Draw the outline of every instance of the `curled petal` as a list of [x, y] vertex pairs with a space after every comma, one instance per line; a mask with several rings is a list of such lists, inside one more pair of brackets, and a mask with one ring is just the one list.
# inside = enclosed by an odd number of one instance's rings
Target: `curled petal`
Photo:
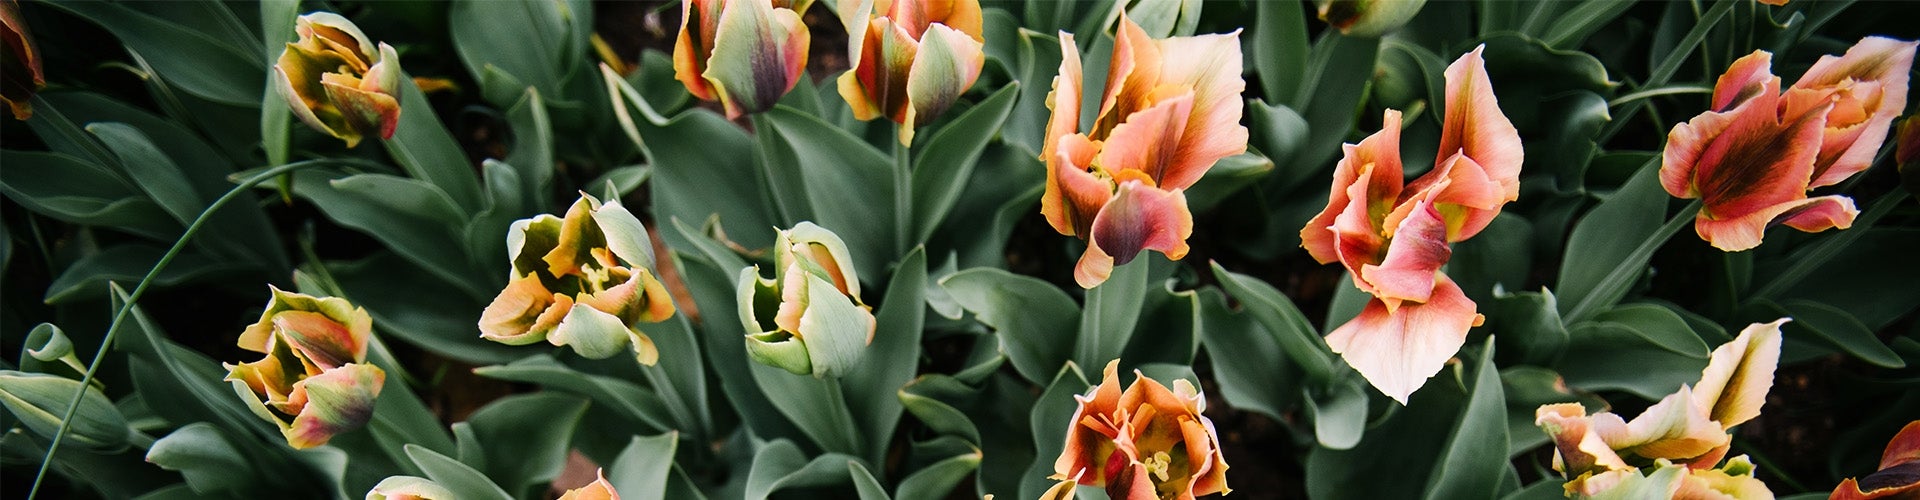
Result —
[[1752, 53], [1737, 60], [1717, 80], [1712, 97], [1712, 112], [1726, 112], [1757, 97], [1763, 97], [1769, 101], [1779, 93], [1780, 81], [1770, 71], [1771, 53], [1761, 50], [1757, 50]]
[[1592, 419], [1586, 416], [1584, 407], [1578, 403], [1561, 403], [1540, 406], [1536, 411], [1536, 424], [1553, 439], [1556, 448], [1555, 469], [1570, 477], [1594, 471], [1619, 470], [1632, 469], [1592, 431]]
[[776, 9], [767, 2], [733, 0], [726, 2], [721, 12], [710, 59], [702, 76], [711, 83], [730, 119], [771, 109], [798, 81], [806, 65], [809, 43], [808, 30], [798, 14], [789, 9]]
[[458, 498], [448, 489], [428, 479], [411, 476], [391, 476], [378, 483], [367, 493], [365, 500], [454, 500]]
[[1719, 248], [1736, 251], [1758, 246], [1761, 231], [1777, 216], [1799, 207], [1805, 199], [1814, 160], [1819, 150], [1824, 111], [1807, 112], [1783, 125], [1773, 110], [1759, 105], [1764, 99], [1757, 98], [1729, 113], [1706, 113], [1673, 129], [1663, 155], [1662, 182], [1669, 193], [1682, 198], [1700, 197], [1704, 202], [1695, 227], [1702, 236]]
[[[1189, 91], [1164, 99], [1154, 105], [1131, 114], [1126, 121], [1112, 129], [1098, 156], [1098, 165], [1111, 172], [1134, 171], [1141, 172], [1157, 186], [1166, 186], [1161, 183], [1174, 168], [1174, 158], [1184, 133], [1187, 115], [1192, 111], [1193, 98]], [[1163, 189], [1174, 189], [1169, 185]]]
[[[545, 332], [558, 325], [559, 317], [547, 318], [548, 312], [558, 309], [558, 315], [565, 315], [565, 309], [556, 306], [558, 301], [565, 300], [564, 308], [570, 308], [573, 302], [564, 296], [553, 294], [546, 289], [537, 275], [530, 274], [513, 280], [485, 309], [479, 322], [479, 328], [486, 339], [511, 345], [524, 345], [543, 340]], [[542, 322], [547, 323], [544, 328], [540, 328]]]
[[1743, 423], [1759, 415], [1767, 393], [1772, 384], [1774, 371], [1779, 359], [1782, 339], [1780, 326], [1790, 320], [1784, 318], [1770, 323], [1758, 323], [1748, 326], [1733, 340], [1715, 349], [1699, 381], [1692, 389], [1693, 400], [1699, 411], [1720, 424], [1723, 429]]
[[838, 83], [841, 94], [847, 100], [856, 119], [869, 120], [884, 115], [897, 123], [904, 123], [908, 116], [910, 105], [907, 91], [913, 66], [917, 63], [921, 43], [904, 27], [887, 18], [875, 18], [866, 23], [861, 50], [851, 69], [839, 78]]
[[1624, 455], [1633, 455], [1645, 458], [1684, 461], [1712, 452], [1730, 440], [1723, 427], [1708, 418], [1707, 414], [1698, 410], [1692, 391], [1684, 385], [1679, 391], [1662, 399], [1628, 423], [1612, 413], [1601, 413], [1593, 417], [1594, 432], [1611, 448]]
[[[1376, 191], [1374, 184], [1380, 180], [1373, 172], [1373, 166], [1368, 166], [1346, 190], [1347, 207], [1335, 216], [1333, 223], [1328, 229], [1333, 235], [1334, 252], [1337, 259], [1348, 271], [1356, 287], [1365, 292], [1374, 293], [1373, 285], [1364, 277], [1363, 267], [1381, 263], [1388, 244], [1382, 223], [1381, 210], [1392, 206], [1392, 200], [1381, 203], [1376, 202], [1369, 193]], [[1397, 188], [1398, 179], [1388, 180]]]
[[571, 346], [576, 353], [590, 359], [605, 359], [628, 349], [629, 329], [618, 317], [593, 307], [573, 307], [546, 338], [554, 346]]
[[1097, 214], [1113, 196], [1113, 182], [1088, 169], [1100, 169], [1093, 163], [1102, 146], [1089, 140], [1082, 134], [1070, 134], [1060, 139], [1054, 156], [1048, 158], [1048, 178], [1041, 204], [1042, 213], [1054, 229], [1064, 235], [1086, 237], [1091, 234], [1091, 227]]
[[1741, 251], [1753, 248], [1761, 243], [1764, 231], [1769, 224], [1784, 217], [1789, 226], [1808, 232], [1818, 232], [1830, 228], [1848, 229], [1858, 212], [1851, 199], [1838, 195], [1792, 200], [1764, 208], [1737, 218], [1729, 219], [1709, 219], [1703, 215], [1696, 219], [1696, 232], [1715, 247], [1727, 251]]
[[348, 364], [306, 379], [296, 384], [296, 393], [304, 393], [305, 404], [290, 426], [283, 430], [289, 445], [297, 449], [305, 449], [324, 444], [333, 436], [363, 426], [371, 417], [376, 399], [384, 382], [384, 372], [377, 367], [365, 364]]
[[[1524, 151], [1516, 129], [1501, 111], [1485, 69], [1481, 45], [1452, 63], [1445, 72], [1446, 88], [1445, 115], [1442, 120], [1442, 134], [1436, 164], [1457, 153], [1473, 160], [1472, 164], [1484, 170], [1485, 178], [1498, 185], [1505, 201], [1517, 200], [1519, 193], [1519, 175], [1524, 159]], [[1479, 230], [1475, 228], [1460, 238], [1468, 237]]]
[[[1391, 208], [1403, 188], [1403, 169], [1399, 154], [1401, 114], [1396, 110], [1389, 109], [1384, 112], [1382, 129], [1355, 145], [1343, 145], [1344, 156], [1337, 164], [1327, 206], [1304, 226], [1300, 233], [1303, 247], [1318, 261], [1324, 264], [1341, 260], [1333, 226], [1344, 211], [1359, 210], [1357, 214], [1348, 217], [1363, 217], [1368, 222], [1367, 227], [1371, 228], [1371, 221]], [[1355, 191], [1355, 184], [1363, 186]], [[1377, 207], [1379, 214], [1372, 213]]]
[[1159, 48], [1143, 29], [1123, 15], [1117, 30], [1105, 87], [1091, 137], [1104, 140], [1113, 128], [1131, 117], [1135, 112], [1152, 104], [1147, 97], [1160, 82], [1159, 75], [1161, 63]]
[[800, 316], [796, 335], [803, 339], [813, 374], [817, 377], [843, 374], [858, 364], [865, 346], [871, 342], [875, 327], [875, 320], [868, 308], [856, 304], [848, 297], [834, 292], [833, 284], [808, 273], [805, 283], [788, 285], [809, 287], [810, 300], [805, 306], [805, 313]]
[[1476, 306], [1451, 279], [1442, 274], [1437, 277], [1432, 295], [1426, 303], [1405, 303], [1391, 312], [1381, 300], [1371, 300], [1358, 316], [1331, 332], [1326, 339], [1332, 350], [1340, 355], [1376, 388], [1404, 405], [1409, 395], [1423, 385], [1426, 379], [1437, 373], [1464, 343], [1468, 330], [1482, 322], [1484, 318], [1475, 312]]
[[[1180, 190], [1164, 191], [1135, 179], [1120, 183], [1119, 190], [1094, 219], [1089, 244], [1089, 254], [1097, 250], [1113, 257], [1113, 264], [1124, 265], [1132, 261], [1141, 252], [1149, 249], [1161, 251], [1171, 260], [1182, 259], [1189, 250], [1186, 239], [1191, 236], [1193, 223], [1184, 195]], [[1075, 277], [1083, 287], [1090, 288], [1104, 279], [1089, 282], [1077, 268]], [[1081, 266], [1087, 265], [1087, 261], [1082, 259]]]
[[1440, 269], [1449, 260], [1451, 252], [1447, 239], [1446, 223], [1431, 202], [1419, 201], [1412, 214], [1403, 220], [1390, 243], [1384, 260], [1378, 266], [1370, 264], [1362, 265], [1359, 275], [1370, 285], [1370, 291], [1392, 312], [1404, 301], [1422, 303], [1429, 300], [1434, 291]]
[[1836, 109], [1829, 115], [1827, 137], [1815, 169], [1813, 187], [1832, 185], [1868, 168], [1887, 136], [1890, 124], [1905, 108], [1910, 72], [1918, 43], [1882, 37], [1864, 37], [1840, 57], [1823, 56], [1790, 88], [1795, 89], [1836, 89]]
[[[1239, 31], [1231, 33], [1169, 38], [1155, 41], [1161, 53], [1176, 56], [1163, 58], [1159, 76], [1161, 87], [1181, 87], [1192, 89], [1193, 105], [1170, 166], [1157, 180], [1162, 189], [1184, 189], [1193, 185], [1220, 159], [1245, 152], [1249, 135], [1248, 130], [1240, 124], [1244, 105], [1242, 94], [1245, 88]], [[1155, 95], [1166, 94], [1164, 90], [1155, 89]]]
[[339, 323], [320, 313], [304, 311], [286, 311], [274, 315], [273, 320], [276, 331], [284, 335], [284, 339], [306, 359], [322, 369], [332, 369], [348, 363], [364, 360], [366, 338], [355, 338], [347, 326]]

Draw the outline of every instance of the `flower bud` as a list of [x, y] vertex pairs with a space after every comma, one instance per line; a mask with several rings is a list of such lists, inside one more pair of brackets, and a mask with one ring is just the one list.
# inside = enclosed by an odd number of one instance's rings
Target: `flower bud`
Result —
[[1379, 37], [1402, 26], [1419, 12], [1427, 0], [1316, 0], [1319, 18], [1339, 30], [1343, 35], [1366, 37]]
[[721, 102], [729, 119], [770, 109], [799, 81], [806, 66], [810, 39], [808, 29], [799, 15], [811, 4], [811, 0], [792, 2], [760, 0], [682, 0], [682, 24], [674, 49], [675, 74], [692, 95], [704, 100]]
[[848, 26], [851, 69], [838, 78], [838, 90], [859, 120], [870, 120], [883, 114], [901, 126], [900, 142], [909, 145], [915, 126], [928, 123], [951, 106], [976, 80], [984, 63], [981, 9], [977, 0], [897, 0], [876, 2], [847, 0], [859, 6], [841, 11], [843, 25]]
[[642, 223], [617, 201], [602, 202], [584, 193], [562, 218], [546, 214], [514, 222], [507, 238], [511, 269], [509, 284], [484, 311], [478, 325], [483, 338], [510, 345], [526, 345], [544, 340], [556, 346], [570, 346], [582, 356], [602, 360], [630, 348], [642, 364], [655, 365], [659, 354], [650, 338], [636, 328], [639, 324], [659, 322], [672, 316], [676, 308], [663, 284], [650, 271], [653, 259], [650, 240]]
[[298, 17], [296, 25], [299, 40], [287, 44], [275, 67], [276, 86], [297, 117], [314, 129], [343, 140], [350, 147], [356, 146], [365, 134], [374, 133], [383, 139], [392, 137], [400, 112], [399, 95], [401, 70], [396, 52], [383, 42], [376, 47], [351, 21], [331, 12], [317, 12]]
[[790, 230], [779, 231], [774, 244], [776, 276], [771, 280], [760, 276], [757, 267], [743, 269], [739, 278], [738, 311], [746, 332], [747, 351], [754, 360], [798, 374], [811, 374], [817, 377], [842, 374], [856, 364], [874, 335], [875, 321], [870, 308], [859, 301], [859, 281], [845, 244], [837, 235], [810, 222], [801, 222]]
[[45, 86], [41, 63], [30, 33], [19, 11], [18, 3], [14, 1], [0, 2], [0, 41], [4, 42], [5, 55], [0, 57], [0, 101], [7, 105], [16, 119], [24, 121], [32, 116], [30, 100], [37, 90]]
[[230, 372], [225, 379], [242, 391], [253, 395], [249, 405], [256, 414], [277, 425], [292, 448], [305, 449], [325, 444], [332, 436], [359, 428], [369, 420], [385, 378], [383, 370], [365, 362], [371, 335], [371, 319], [367, 312], [340, 298], [319, 298], [272, 288], [272, 298], [258, 321], [244, 330], [237, 341], [240, 348], [267, 355], [259, 361], [226, 366]]

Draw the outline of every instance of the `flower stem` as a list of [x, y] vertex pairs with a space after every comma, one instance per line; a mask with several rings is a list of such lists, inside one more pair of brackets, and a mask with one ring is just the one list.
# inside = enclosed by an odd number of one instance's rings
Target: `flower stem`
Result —
[[896, 144], [893, 150], [895, 167], [893, 172], [895, 225], [895, 256], [905, 255], [916, 235], [911, 234], [914, 230], [912, 211], [912, 187], [911, 183], [912, 171], [910, 146], [904, 142]]
[[324, 159], [286, 164], [266, 170], [245, 179], [206, 207], [185, 230], [181, 236], [138, 283], [115, 314], [95, 354], [84, 373], [79, 389], [72, 397], [40, 465], [27, 498], [31, 500], [36, 497], [55, 456], [70, 428], [75, 414], [88, 386], [93, 383], [98, 369], [124, 320], [155, 279], [187, 245], [214, 213], [246, 191], [259, 183], [293, 171], [338, 162]]
[[1593, 287], [1595, 292], [1587, 294], [1564, 316], [1568, 325], [1584, 319], [1596, 313], [1599, 308], [1611, 305], [1620, 299], [1607, 291], [1616, 288], [1624, 288], [1626, 282], [1639, 276], [1652, 254], [1674, 235], [1692, 221], [1702, 206], [1702, 202], [1696, 199], [1674, 215], [1662, 226], [1644, 240]]

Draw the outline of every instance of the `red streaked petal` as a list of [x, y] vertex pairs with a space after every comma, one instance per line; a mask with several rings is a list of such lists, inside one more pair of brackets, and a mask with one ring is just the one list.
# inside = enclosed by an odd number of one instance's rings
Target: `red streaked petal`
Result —
[[1519, 193], [1519, 176], [1524, 157], [1524, 151], [1517, 131], [1500, 109], [1485, 68], [1482, 45], [1451, 64], [1445, 72], [1446, 88], [1445, 114], [1442, 120], [1442, 133], [1436, 161], [1461, 153], [1474, 160], [1475, 164], [1485, 170], [1485, 177], [1500, 185], [1504, 201], [1517, 200]]
[[1070, 134], [1060, 140], [1055, 155], [1048, 158], [1048, 179], [1040, 209], [1054, 229], [1064, 235], [1086, 238], [1091, 234], [1091, 227], [1096, 215], [1112, 196], [1113, 188], [1112, 182], [1088, 171], [1100, 150], [1100, 145], [1079, 134]]
[[1143, 172], [1155, 185], [1170, 189], [1176, 188], [1162, 184], [1166, 175], [1175, 169], [1175, 156], [1185, 129], [1187, 116], [1192, 110], [1194, 96], [1189, 92], [1165, 99], [1147, 108], [1137, 111], [1126, 117], [1126, 121], [1113, 128], [1099, 152], [1099, 165], [1117, 175], [1125, 170]]
[[1804, 198], [1781, 203], [1732, 219], [1711, 219], [1706, 217], [1704, 211], [1696, 219], [1696, 232], [1714, 247], [1727, 251], [1743, 251], [1760, 245], [1765, 229], [1774, 221], [1786, 216], [1784, 223], [1806, 232], [1818, 232], [1830, 228], [1848, 228], [1858, 213], [1851, 199], [1842, 196], [1835, 195], [1815, 198]]
[[375, 366], [366, 364], [347, 364], [296, 383], [296, 392], [304, 392], [306, 401], [289, 428], [282, 430], [291, 447], [305, 449], [325, 444], [332, 436], [362, 427], [372, 416], [375, 402], [384, 382], [384, 372]]
[[673, 54], [676, 79], [682, 82], [689, 92], [702, 100], [713, 101], [718, 99], [711, 83], [703, 77], [712, 50], [714, 37], [717, 33], [721, 8], [727, 0], [682, 0], [682, 24], [675, 43]]
[[1717, 79], [1713, 92], [1711, 110], [1718, 112], [1726, 112], [1757, 97], [1769, 99], [1779, 94], [1779, 80], [1770, 71], [1771, 53], [1763, 50], [1757, 50], [1752, 53], [1737, 60]]
[[1734, 112], [1731, 123], [1708, 143], [1693, 166], [1693, 185], [1703, 200], [1702, 216], [1717, 219], [1737, 219], [1781, 203], [1804, 198], [1820, 144], [1824, 112], [1810, 112], [1786, 124], [1779, 123], [1772, 110], [1744, 105]]
[[1161, 251], [1171, 260], [1180, 260], [1188, 251], [1186, 240], [1192, 233], [1192, 219], [1183, 193], [1179, 190], [1166, 191], [1138, 181], [1126, 181], [1121, 184], [1113, 198], [1098, 214], [1093, 222], [1091, 242], [1115, 257], [1116, 264], [1123, 265], [1129, 263], [1142, 251], [1150, 249]]
[[1390, 242], [1385, 258], [1378, 266], [1369, 264], [1361, 267], [1360, 276], [1371, 285], [1373, 295], [1382, 300], [1390, 312], [1400, 306], [1402, 301], [1425, 302], [1433, 295], [1439, 270], [1449, 260], [1451, 252], [1447, 239], [1446, 223], [1430, 201], [1420, 201], [1412, 214], [1404, 219]]
[[1425, 303], [1404, 303], [1390, 314], [1381, 300], [1371, 300], [1358, 316], [1336, 329], [1325, 338], [1329, 347], [1341, 356], [1377, 389], [1404, 405], [1409, 395], [1423, 385], [1427, 379], [1437, 373], [1464, 343], [1468, 330], [1482, 322], [1483, 318], [1475, 312], [1476, 306], [1449, 277], [1438, 275], [1432, 297]]

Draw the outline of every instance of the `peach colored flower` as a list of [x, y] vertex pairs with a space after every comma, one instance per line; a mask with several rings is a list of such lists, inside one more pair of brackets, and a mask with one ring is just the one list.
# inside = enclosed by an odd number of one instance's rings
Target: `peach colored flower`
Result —
[[[1185, 379], [1175, 380], [1172, 390], [1136, 371], [1135, 381], [1124, 391], [1120, 390], [1116, 359], [1105, 366], [1102, 382], [1088, 394], [1075, 397], [1079, 405], [1073, 417], [1063, 452], [1055, 463], [1053, 479], [1106, 488], [1109, 497], [1118, 500], [1177, 499], [1190, 500], [1197, 496], [1230, 492], [1224, 475], [1229, 466], [1222, 457], [1216, 430], [1204, 415], [1205, 397]], [[1072, 488], [1064, 483], [1050, 490], [1049, 498], [1071, 498]]]

